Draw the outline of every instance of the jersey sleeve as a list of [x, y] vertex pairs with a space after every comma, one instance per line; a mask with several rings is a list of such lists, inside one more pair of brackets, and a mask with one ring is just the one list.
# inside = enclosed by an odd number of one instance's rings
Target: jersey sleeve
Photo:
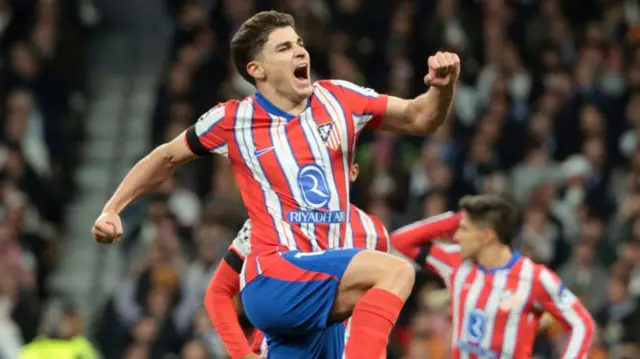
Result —
[[416, 259], [423, 245], [443, 237], [448, 237], [452, 236], [459, 226], [460, 214], [456, 213], [450, 211], [418, 221], [400, 228], [392, 232], [391, 237], [391, 244], [399, 251], [411, 258]]
[[344, 80], [330, 80], [331, 85], [335, 86], [340, 92], [348, 104], [349, 109], [351, 110], [354, 123], [355, 132], [358, 133], [366, 127], [373, 130], [377, 129], [386, 113], [387, 109], [388, 95], [378, 94], [375, 90], [363, 87]]
[[234, 305], [233, 300], [235, 296], [240, 290], [240, 285], [239, 272], [233, 266], [235, 265], [229, 262], [229, 256], [233, 257], [234, 253], [230, 250], [216, 270], [207, 288], [204, 301], [205, 307], [215, 329], [219, 335], [232, 359], [240, 359], [253, 351], [246, 338], [239, 322], [237, 312]]
[[230, 112], [228, 108], [230, 105], [227, 103], [221, 103], [201, 116], [196, 123], [187, 129], [186, 136], [186, 140], [189, 147], [193, 153], [199, 156], [205, 156], [213, 154], [213, 153], [228, 156], [227, 130], [231, 127], [228, 125], [229, 119], [228, 113]]
[[544, 266], [539, 266], [537, 270], [537, 276], [534, 282], [534, 290], [533, 295], [534, 305], [538, 310], [548, 312], [561, 323], [564, 327], [570, 331], [570, 335], [561, 358], [566, 359], [580, 359], [587, 358], [592, 341], [595, 329], [595, 325], [593, 319], [587, 310], [574, 294], [568, 289], [564, 285], [560, 280], [557, 275]]
[[444, 281], [448, 288], [450, 286], [450, 278], [454, 271], [462, 262], [462, 258], [460, 254], [460, 245], [453, 243], [440, 243], [432, 242], [424, 247], [417, 261], [423, 262], [426, 268], [430, 269], [437, 273]]

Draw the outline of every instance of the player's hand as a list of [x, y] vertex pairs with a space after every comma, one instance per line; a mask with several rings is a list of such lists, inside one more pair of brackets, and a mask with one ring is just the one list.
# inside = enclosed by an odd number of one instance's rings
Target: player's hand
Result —
[[457, 54], [446, 52], [438, 52], [433, 56], [429, 57], [428, 62], [428, 73], [424, 79], [424, 83], [428, 86], [441, 87], [445, 87], [453, 85], [457, 82], [460, 72], [460, 60]]
[[117, 242], [121, 239], [123, 232], [120, 216], [114, 212], [103, 212], [94, 223], [91, 231], [92, 235], [96, 240], [97, 242], [109, 244], [110, 243]]
[[250, 353], [252, 354], [248, 354], [242, 357], [242, 359], [261, 359], [261, 358], [258, 354]]

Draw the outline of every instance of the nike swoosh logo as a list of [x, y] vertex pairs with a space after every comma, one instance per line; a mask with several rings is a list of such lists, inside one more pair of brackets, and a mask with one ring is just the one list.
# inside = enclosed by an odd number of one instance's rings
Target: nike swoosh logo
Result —
[[273, 150], [274, 147], [273, 146], [261, 150], [257, 150], [257, 148], [254, 152], [254, 156], [257, 157], [258, 157], [272, 150]]

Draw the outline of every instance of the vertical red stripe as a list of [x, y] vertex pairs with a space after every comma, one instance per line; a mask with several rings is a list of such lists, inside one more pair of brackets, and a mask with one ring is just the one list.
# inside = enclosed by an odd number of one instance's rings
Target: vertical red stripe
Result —
[[376, 250], [383, 252], [389, 252], [389, 238], [382, 222], [380, 219], [373, 215], [369, 215], [373, 222], [375, 230], [375, 233], [377, 237]]
[[[491, 344], [491, 349], [501, 353], [504, 339], [504, 331], [506, 327], [510, 312], [509, 310], [499, 310], [495, 317], [493, 336]], [[520, 260], [509, 270], [509, 274], [505, 286], [504, 291], [509, 291], [513, 293], [517, 292], [518, 285], [522, 279], [521, 276], [522, 265], [525, 260]]]
[[366, 248], [366, 234], [365, 229], [358, 213], [358, 209], [354, 205], [350, 205], [351, 226], [353, 234], [353, 244], [354, 248]]

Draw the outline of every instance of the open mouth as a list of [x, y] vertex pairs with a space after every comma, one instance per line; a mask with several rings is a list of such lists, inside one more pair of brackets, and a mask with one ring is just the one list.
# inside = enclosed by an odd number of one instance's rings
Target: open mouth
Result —
[[309, 79], [309, 71], [308, 64], [299, 64], [294, 70], [294, 75], [297, 80], [301, 81], [305, 81]]

